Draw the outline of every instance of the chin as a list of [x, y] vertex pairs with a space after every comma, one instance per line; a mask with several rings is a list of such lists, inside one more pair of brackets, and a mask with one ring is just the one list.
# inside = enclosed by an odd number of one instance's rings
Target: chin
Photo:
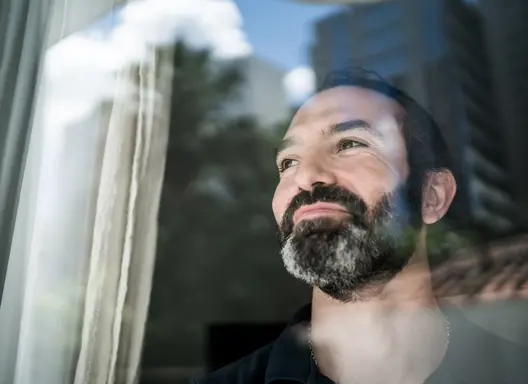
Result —
[[342, 302], [356, 301], [369, 297], [379, 291], [383, 285], [395, 277], [405, 266], [409, 260], [409, 252], [395, 252], [393, 243], [364, 228], [359, 228], [355, 225], [331, 218], [325, 218], [316, 220], [302, 221], [296, 225], [292, 234], [283, 244], [281, 254], [286, 270], [293, 276], [311, 286], [316, 287], [331, 297]]

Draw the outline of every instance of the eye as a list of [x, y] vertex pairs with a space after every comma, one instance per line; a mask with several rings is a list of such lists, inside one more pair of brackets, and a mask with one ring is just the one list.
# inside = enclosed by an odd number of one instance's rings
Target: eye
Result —
[[278, 168], [280, 174], [286, 170], [291, 167], [295, 165], [298, 161], [293, 159], [285, 159], [281, 161]]
[[337, 151], [339, 152], [353, 148], [360, 147], [368, 147], [368, 145], [362, 142], [356, 140], [348, 139], [343, 139], [338, 142], [337, 147]]

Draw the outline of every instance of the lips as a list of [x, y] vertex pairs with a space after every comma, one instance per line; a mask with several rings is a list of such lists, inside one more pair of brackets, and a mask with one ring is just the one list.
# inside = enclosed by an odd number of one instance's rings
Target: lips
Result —
[[305, 218], [320, 216], [324, 216], [336, 214], [348, 214], [349, 212], [342, 206], [338, 204], [332, 203], [314, 203], [316, 204], [305, 205], [299, 208], [295, 213], [293, 217], [293, 222], [296, 223]]

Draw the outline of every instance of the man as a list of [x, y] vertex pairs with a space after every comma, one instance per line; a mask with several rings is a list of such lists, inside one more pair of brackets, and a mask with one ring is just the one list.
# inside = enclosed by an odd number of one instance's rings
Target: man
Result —
[[[274, 382], [329, 383], [400, 383], [411, 384], [452, 382], [449, 352], [452, 336], [450, 322], [438, 307], [431, 285], [426, 248], [427, 227], [443, 218], [450, 206], [457, 190], [447, 149], [437, 126], [427, 113], [407, 95], [366, 71], [351, 70], [337, 72], [328, 77], [317, 94], [300, 108], [293, 120], [277, 153], [277, 165], [280, 178], [272, 203], [273, 210], [279, 229], [283, 262], [288, 272], [313, 287], [312, 303], [298, 313], [284, 332], [276, 341], [240, 361], [212, 374], [199, 383], [270, 383]], [[467, 376], [463, 379], [482, 380], [481, 376]]]

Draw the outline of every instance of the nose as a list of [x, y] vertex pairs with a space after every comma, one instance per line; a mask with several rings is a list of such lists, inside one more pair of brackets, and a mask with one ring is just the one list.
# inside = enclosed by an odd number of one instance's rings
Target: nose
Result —
[[304, 159], [298, 166], [295, 177], [295, 181], [298, 187], [303, 190], [308, 191], [312, 190], [315, 186], [319, 184], [332, 185], [336, 184], [336, 179], [331, 169], [322, 162], [316, 159], [310, 160]]

